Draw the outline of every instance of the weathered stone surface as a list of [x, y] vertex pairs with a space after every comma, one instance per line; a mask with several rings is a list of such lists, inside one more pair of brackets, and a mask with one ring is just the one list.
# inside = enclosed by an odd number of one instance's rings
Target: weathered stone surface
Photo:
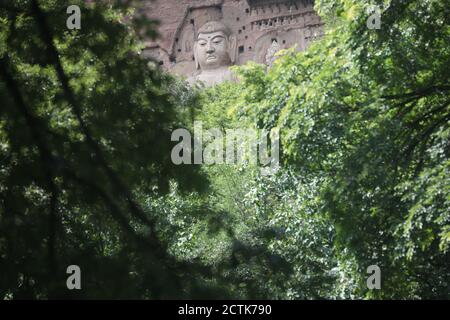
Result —
[[189, 78], [198, 76], [203, 72], [202, 68], [197, 68], [194, 53], [194, 47], [198, 37], [198, 30], [208, 22], [213, 21], [219, 21], [228, 27], [236, 42], [236, 51], [232, 62], [223, 65], [235, 64], [240, 65], [250, 60], [265, 64], [272, 64], [274, 57], [274, 50], [289, 48], [296, 45], [298, 50], [304, 50], [313, 39], [322, 35], [322, 28], [323, 24], [313, 8], [314, 0], [209, 0], [155, 0], [146, 2], [145, 13], [149, 18], [160, 20], [160, 39], [155, 42], [148, 42], [145, 53], [158, 61], [163, 67], [172, 72]]

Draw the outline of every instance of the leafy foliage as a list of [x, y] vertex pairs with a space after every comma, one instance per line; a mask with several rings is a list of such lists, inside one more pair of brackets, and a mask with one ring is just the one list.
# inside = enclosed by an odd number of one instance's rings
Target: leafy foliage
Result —
[[[301, 54], [288, 49], [267, 73], [262, 65], [250, 64], [235, 70], [241, 77], [240, 84], [228, 84], [212, 90], [206, 112], [217, 117], [224, 106], [228, 106], [227, 116], [212, 120], [217, 124], [233, 119], [235, 123], [264, 128], [280, 127], [282, 135], [282, 149], [285, 167], [307, 185], [315, 181], [316, 200], [312, 203], [305, 201], [301, 204], [332, 227], [333, 259], [337, 259], [337, 269], [341, 279], [353, 279], [335, 285], [336, 291], [349, 296], [389, 298], [448, 298], [449, 288], [448, 216], [449, 96], [449, 32], [448, 9], [442, 1], [404, 1], [392, 3], [382, 16], [382, 27], [379, 31], [367, 28], [366, 4], [356, 1], [319, 1], [316, 7], [327, 23], [327, 35]], [[366, 268], [373, 264], [379, 265], [383, 272], [383, 288], [379, 291], [369, 291], [366, 286]], [[310, 190], [296, 192], [299, 199], [311, 194]], [[293, 264], [306, 272], [312, 265]], [[305, 248], [298, 242], [297, 253]], [[272, 193], [283, 196], [283, 192], [278, 189]], [[327, 297], [334, 297], [329, 290]]]

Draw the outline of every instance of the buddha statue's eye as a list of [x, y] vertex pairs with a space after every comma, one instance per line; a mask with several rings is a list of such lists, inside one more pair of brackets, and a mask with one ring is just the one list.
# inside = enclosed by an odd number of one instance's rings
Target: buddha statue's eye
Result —
[[219, 37], [215, 38], [214, 37], [213, 42], [216, 44], [218, 44], [222, 42], [223, 40], [223, 38]]
[[205, 41], [199, 41], [198, 44], [203, 47], [206, 46], [207, 42]]

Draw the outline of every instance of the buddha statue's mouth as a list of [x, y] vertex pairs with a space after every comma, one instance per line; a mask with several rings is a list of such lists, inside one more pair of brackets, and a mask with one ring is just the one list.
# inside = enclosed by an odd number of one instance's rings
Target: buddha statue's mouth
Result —
[[217, 59], [216, 56], [212, 55], [208, 55], [206, 59], [208, 61], [212, 60], [216, 60]]

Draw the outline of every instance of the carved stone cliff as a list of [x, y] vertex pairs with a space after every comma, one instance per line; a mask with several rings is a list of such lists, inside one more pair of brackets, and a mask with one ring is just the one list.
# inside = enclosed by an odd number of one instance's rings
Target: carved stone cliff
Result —
[[268, 63], [267, 56], [272, 54], [274, 47], [281, 49], [292, 47], [296, 45], [299, 51], [304, 50], [312, 40], [322, 35], [322, 23], [320, 17], [314, 12], [314, 0], [169, 0], [152, 0], [145, 4], [144, 12], [149, 18], [159, 20], [160, 24], [159, 30], [160, 38], [155, 42], [146, 42], [145, 54], [154, 58], [164, 68], [174, 73], [188, 77], [192, 77], [199, 72], [194, 55], [194, 50], [198, 35], [198, 30], [208, 22], [217, 21], [226, 25], [236, 42], [234, 64], [239, 65], [243, 64], [250, 60], [260, 63]]

